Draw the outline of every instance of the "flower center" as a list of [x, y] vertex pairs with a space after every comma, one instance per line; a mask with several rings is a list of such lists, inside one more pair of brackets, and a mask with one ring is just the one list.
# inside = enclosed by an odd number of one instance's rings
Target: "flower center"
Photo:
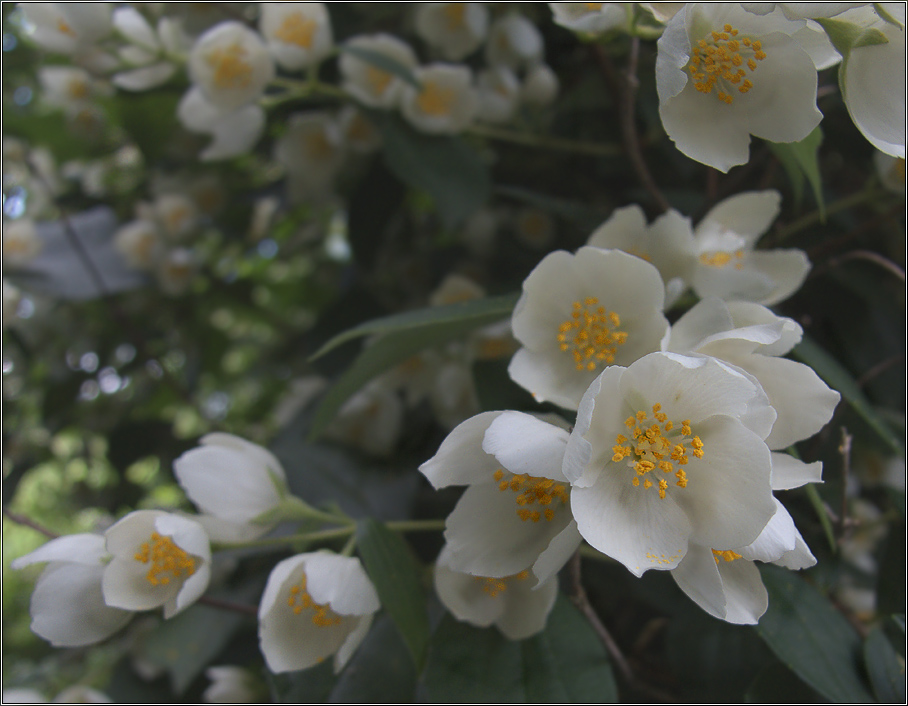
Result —
[[686, 68], [692, 77], [696, 90], [708, 95], [716, 88], [718, 98], [727, 104], [733, 103], [733, 90], [745, 95], [755, 85], [747, 77], [747, 68], [752, 73], [756, 71], [757, 62], [766, 58], [761, 42], [747, 37], [738, 37], [739, 31], [729, 24], [725, 24], [722, 32], [710, 32], [710, 39], [701, 39], [693, 48], [693, 52]]
[[75, 33], [70, 26], [62, 19], [58, 19], [57, 24], [57, 30], [62, 33], [75, 38]]
[[547, 478], [530, 476], [526, 474], [514, 475], [509, 479], [505, 479], [505, 472], [500, 468], [494, 472], [493, 477], [498, 483], [499, 491], [504, 492], [509, 490], [517, 494], [515, 501], [519, 507], [515, 512], [521, 520], [526, 521], [538, 522], [544, 517], [546, 521], [552, 521], [557, 508], [567, 503], [568, 497], [568, 490], [567, 485]]
[[392, 77], [390, 73], [372, 66], [368, 66], [366, 70], [366, 79], [375, 95], [380, 96], [383, 94], [392, 80]]
[[189, 208], [181, 205], [173, 208], [167, 212], [164, 216], [165, 225], [171, 234], [176, 234], [183, 228], [191, 217], [191, 212]]
[[742, 260], [744, 255], [744, 250], [737, 250], [732, 253], [721, 251], [704, 252], [699, 255], [699, 261], [705, 265], [718, 268], [722, 268], [728, 265], [734, 260], [734, 268], [740, 270], [743, 266]]
[[334, 155], [334, 149], [326, 136], [323, 132], [316, 132], [306, 135], [305, 142], [306, 149], [311, 159], [315, 161], [327, 161]]
[[529, 571], [525, 570], [512, 576], [499, 578], [491, 577], [474, 576], [475, 580], [482, 582], [483, 591], [493, 598], [497, 597], [501, 593], [507, 590], [509, 580], [526, 580], [529, 576]]
[[450, 113], [455, 99], [455, 92], [453, 89], [441, 87], [437, 83], [427, 82], [419, 94], [416, 100], [416, 104], [423, 113], [434, 116], [446, 115]]
[[583, 3], [585, 7], [588, 11], [597, 11], [601, 10], [603, 3], [595, 2], [586, 2], [588, 3]]
[[625, 421], [633, 440], [620, 434], [616, 436], [612, 460], [617, 463], [628, 457], [627, 465], [633, 468], [635, 473], [630, 483], [637, 488], [642, 484], [643, 488], [657, 487], [660, 498], [664, 499], [669, 484], [665, 478], [658, 478], [655, 483], [649, 474], [657, 468], [666, 474], [674, 474], [676, 486], [683, 488], [687, 486], [688, 480], [683, 467], [689, 463], [688, 449], [698, 459], [702, 458], [704, 445], [698, 436], [693, 435], [689, 420], [682, 421], [680, 432], [661, 410], [661, 405], [657, 403], [652, 406], [653, 423], [646, 412], [641, 410]]
[[278, 39], [289, 44], [294, 44], [302, 48], [307, 49], [311, 48], [314, 34], [317, 24], [315, 20], [305, 18], [300, 13], [296, 13], [287, 16], [273, 35]]
[[151, 565], [146, 576], [147, 581], [154, 586], [161, 585], [167, 586], [172, 579], [178, 579], [191, 576], [195, 573], [197, 561], [174, 543], [171, 537], [152, 532], [149, 542], [143, 543], [139, 552], [134, 555], [134, 559], [139, 562]]
[[214, 82], [217, 87], [223, 89], [233, 89], [247, 87], [251, 81], [252, 67], [245, 59], [247, 53], [244, 47], [237, 42], [228, 47], [214, 49], [206, 57], [207, 62], [214, 71]]
[[713, 549], [712, 551], [716, 564], [720, 563], [719, 562], [720, 558], [726, 562], [731, 562], [738, 559], [742, 559], [742, 555], [730, 550], [719, 551]]
[[453, 31], [461, 28], [464, 24], [464, 17], [466, 9], [466, 4], [461, 1], [456, 3], [450, 3], [444, 7], [442, 11], [445, 17], [448, 29]]
[[328, 627], [340, 624], [342, 619], [329, 606], [316, 603], [306, 590], [307, 584], [307, 576], [303, 575], [299, 584], [294, 585], [290, 588], [287, 602], [292, 611], [296, 615], [302, 614], [304, 610], [312, 610], [311, 622], [318, 627]]
[[573, 301], [571, 318], [564, 321], [558, 328], [557, 340], [562, 351], [568, 352], [573, 356], [577, 371], [593, 371], [603, 364], [613, 364], [618, 346], [626, 343], [628, 334], [617, 329], [621, 324], [619, 315], [600, 306], [597, 297], [588, 297], [583, 302]]
[[70, 97], [75, 100], [79, 100], [87, 97], [89, 90], [87, 82], [80, 79], [74, 79], [69, 81], [67, 88]]

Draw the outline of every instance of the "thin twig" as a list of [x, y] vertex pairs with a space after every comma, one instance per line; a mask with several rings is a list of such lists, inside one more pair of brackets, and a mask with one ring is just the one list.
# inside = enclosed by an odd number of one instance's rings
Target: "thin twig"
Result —
[[662, 212], [670, 210], [671, 205], [662, 193], [649, 170], [643, 157], [635, 119], [635, 111], [636, 95], [639, 84], [637, 70], [640, 43], [639, 38], [635, 37], [631, 40], [631, 48], [627, 70], [623, 75], [623, 80], [619, 82], [607, 52], [599, 45], [594, 45], [593, 49], [603, 75], [618, 103], [619, 117], [625, 151], [639, 180]]
[[205, 596], [198, 598], [198, 603], [210, 606], [211, 607], [229, 611], [241, 613], [254, 616], [258, 616], [258, 607], [251, 605], [238, 603], [221, 599]]
[[906, 274], [900, 267], [891, 261], [879, 254], [871, 251], [863, 250], [856, 250], [844, 254], [827, 262], [824, 269], [833, 268], [849, 260], [862, 259], [876, 264], [888, 271], [903, 282], [906, 282]]
[[16, 523], [30, 528], [44, 535], [50, 539], [57, 539], [60, 535], [55, 533], [36, 522], [25, 516], [15, 513], [4, 507], [3, 512], [4, 516]]
[[623, 151], [620, 145], [605, 143], [599, 143], [532, 134], [528, 132], [521, 132], [484, 125], [474, 125], [468, 129], [468, 133], [489, 139], [531, 146], [542, 149], [548, 149], [586, 155], [612, 157], [620, 155]]
[[904, 354], [898, 354], [878, 363], [859, 377], [856, 382], [859, 387], [864, 387], [875, 378], [890, 368], [904, 361], [905, 357]]

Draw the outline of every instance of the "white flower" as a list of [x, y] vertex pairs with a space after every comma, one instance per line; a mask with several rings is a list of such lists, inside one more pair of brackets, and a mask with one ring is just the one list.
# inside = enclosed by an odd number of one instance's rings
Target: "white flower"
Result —
[[658, 350], [669, 325], [662, 313], [664, 286], [656, 268], [643, 260], [620, 251], [583, 247], [575, 255], [562, 251], [550, 252], [523, 282], [523, 293], [514, 310], [512, 325], [514, 336], [523, 346], [514, 356], [508, 369], [511, 378], [534, 395], [538, 401], [550, 401], [568, 409], [576, 409], [586, 389], [605, 365], [627, 365], [646, 354]]
[[269, 51], [279, 66], [288, 70], [299, 70], [316, 64], [325, 58], [333, 49], [333, 40], [330, 18], [324, 3], [287, 3], [267, 2], [261, 4], [259, 27], [268, 44]]
[[461, 132], [468, 127], [476, 115], [479, 106], [479, 102], [470, 69], [464, 65], [433, 64], [414, 70], [414, 76], [422, 88], [418, 89], [408, 83], [401, 88], [401, 112], [408, 122], [420, 131], [436, 134], [455, 134]]
[[714, 296], [727, 300], [746, 300], [770, 306], [790, 297], [802, 284], [810, 269], [810, 263], [803, 251], [796, 249], [754, 250], [755, 244], [779, 213], [781, 196], [777, 191], [768, 190], [759, 192], [745, 192], [724, 200], [711, 209], [694, 229], [695, 248], [697, 258], [691, 283], [698, 296], [702, 298]]
[[500, 577], [484, 577], [456, 571], [448, 567], [449, 552], [446, 546], [437, 559], [434, 576], [436, 592], [443, 605], [459, 620], [480, 627], [496, 626], [508, 639], [515, 640], [525, 639], [543, 630], [557, 597], [558, 585], [554, 577], [541, 584], [537, 583], [528, 570], [521, 571], [512, 576]]
[[10, 562], [13, 569], [20, 569], [31, 564], [48, 562], [36, 584], [31, 599], [32, 631], [57, 647], [72, 647], [92, 644], [103, 640], [120, 630], [132, 617], [131, 611], [109, 606], [103, 598], [101, 586], [107, 555], [104, 538], [98, 535], [78, 534], [53, 539], [33, 552]]
[[[343, 79], [342, 88], [357, 100], [369, 107], [388, 109], [396, 107], [399, 101], [401, 91], [405, 83], [403, 79], [376, 66], [349, 52], [342, 52], [339, 61], [339, 68]], [[347, 42], [347, 46], [372, 52], [386, 56], [407, 69], [414, 69], [417, 65], [416, 56], [408, 44], [393, 36], [381, 34], [356, 36]]]
[[896, 158], [878, 150], [874, 154], [873, 158], [875, 170], [883, 185], [888, 189], [896, 193], [905, 194], [906, 190], [906, 161], [904, 157]]
[[460, 61], [478, 48], [488, 33], [489, 13], [483, 3], [469, 2], [460, 2], [438, 3], [421, 3], [417, 10], [415, 20], [417, 34], [430, 46], [437, 49], [443, 58], [450, 61]]
[[449, 546], [445, 564], [453, 570], [486, 577], [512, 576], [530, 567], [539, 581], [545, 581], [559, 570], [578, 546], [580, 539], [571, 511], [570, 490], [560, 467], [569, 433], [563, 428], [521, 412], [483, 412], [459, 424], [442, 443], [434, 457], [421, 465], [420, 470], [436, 489], [460, 484], [469, 486], [446, 521], [445, 538]]
[[371, 153], [380, 147], [382, 141], [381, 134], [375, 126], [358, 107], [352, 104], [347, 104], [341, 110], [337, 120], [341, 136], [341, 142], [350, 148], [351, 152], [362, 153]]
[[880, 3], [883, 8], [897, 24], [880, 18], [871, 6], [842, 15], [841, 21], [856, 20], [864, 30], [877, 30], [887, 39], [888, 43], [854, 47], [847, 53], [840, 68], [840, 82], [846, 106], [857, 128], [876, 148], [894, 157], [906, 158], [905, 108], [906, 46], [905, 32], [906, 12], [905, 3]]
[[168, 251], [156, 265], [155, 274], [157, 282], [163, 292], [170, 295], [179, 295], [186, 291], [194, 279], [198, 266], [197, 258], [193, 252], [186, 248], [175, 248]]
[[803, 140], [820, 122], [822, 115], [816, 107], [817, 73], [813, 61], [792, 35], [804, 26], [804, 22], [788, 20], [780, 10], [764, 16], [752, 15], [733, 3], [694, 3], [687, 5], [669, 21], [658, 43], [656, 78], [663, 126], [680, 151], [691, 158], [725, 172], [731, 167], [748, 162], [750, 135], [776, 142], [791, 142]]
[[204, 33], [196, 42], [190, 53], [188, 68], [191, 80], [202, 92], [207, 101], [225, 111], [239, 108], [257, 99], [274, 76], [274, 65], [261, 38], [257, 33], [238, 22], [223, 22]]
[[110, 32], [112, 6], [107, 3], [37, 3], [23, 3], [22, 8], [25, 17], [31, 26], [31, 38], [44, 49], [70, 55], [76, 54], [93, 48], [96, 43]]
[[325, 432], [326, 437], [355, 447], [372, 456], [387, 457], [394, 451], [402, 430], [403, 418], [403, 405], [397, 393], [383, 385], [379, 380], [365, 387], [352, 396], [343, 404], [334, 420]]
[[142, 219], [137, 219], [123, 226], [117, 231], [114, 237], [114, 246], [119, 253], [123, 255], [129, 265], [137, 269], [151, 270], [163, 254], [164, 243], [163, 238], [157, 226], [154, 222]]
[[265, 124], [265, 114], [263, 109], [255, 104], [246, 105], [234, 110], [223, 110], [207, 100], [203, 92], [198, 88], [192, 88], [182, 98], [177, 109], [177, 115], [184, 127], [189, 131], [211, 134], [213, 139], [210, 145], [199, 155], [203, 162], [230, 158], [250, 151], [262, 134]]
[[112, 77], [112, 82], [117, 86], [126, 90], [135, 91], [147, 90], [164, 83], [176, 72], [177, 62], [182, 62], [191, 45], [191, 40], [184, 32], [179, 22], [171, 18], [163, 17], [159, 20], [156, 31], [142, 14], [132, 7], [119, 7], [114, 11], [113, 18], [114, 27], [131, 43], [119, 50], [120, 59], [131, 68], [119, 72]]
[[23, 218], [18, 220], [10, 221], [4, 220], [2, 231], [2, 248], [4, 264], [11, 267], [19, 267], [27, 264], [37, 256], [43, 248], [43, 244], [38, 234], [34, 221], [29, 218]]
[[553, 103], [558, 94], [560, 85], [557, 74], [545, 63], [539, 63], [534, 65], [527, 71], [520, 89], [520, 98], [522, 102], [530, 105], [544, 107]]
[[614, 210], [610, 217], [593, 232], [586, 244], [605, 249], [617, 249], [642, 258], [656, 267], [665, 283], [666, 300], [665, 307], [669, 309], [687, 288], [692, 277], [696, 257], [693, 230], [689, 219], [672, 208], [648, 225], [643, 210], [635, 204]]
[[[757, 380], [778, 416], [765, 442], [770, 449], [783, 449], [818, 432], [830, 419], [840, 399], [839, 393], [830, 389], [808, 365], [780, 357], [788, 352], [801, 340], [802, 329], [794, 320], [777, 316], [763, 306], [746, 302], [726, 302], [708, 297], [693, 307], [673, 325], [664, 349], [675, 353], [708, 355], [729, 363]], [[788, 458], [773, 476], [774, 489], [788, 489], [801, 484], [808, 478], [819, 479], [821, 464], [811, 464], [809, 470], [796, 459]], [[806, 468], [795, 477], [789, 477], [788, 472], [800, 465]]]
[[271, 572], [259, 607], [259, 637], [261, 650], [270, 671], [276, 673], [307, 669], [333, 654], [335, 673], [343, 667], [367, 634], [374, 614], [381, 607], [375, 590], [358, 559], [319, 552], [302, 554], [283, 560]]
[[105, 532], [107, 552], [113, 557], [103, 573], [102, 588], [105, 602], [110, 606], [136, 611], [153, 609], [163, 605], [165, 618], [172, 617], [196, 601], [205, 591], [209, 583], [211, 556], [208, 536], [200, 525], [193, 520], [166, 512], [153, 510], [141, 510], [130, 513]]
[[85, 104], [89, 104], [94, 94], [98, 93], [98, 89], [89, 73], [82, 68], [67, 66], [47, 66], [39, 68], [38, 77], [42, 87], [42, 98], [47, 105], [58, 107], [71, 112], [80, 110]]
[[478, 108], [477, 119], [491, 123], [502, 123], [510, 120], [516, 110], [520, 94], [520, 84], [514, 72], [505, 66], [500, 66], [480, 71], [477, 80]]
[[625, 29], [629, 28], [633, 10], [633, 4], [612, 2], [594, 3], [554, 2], [548, 4], [553, 14], [553, 22], [572, 31], [593, 34], [600, 34], [613, 29]]
[[756, 624], [768, 606], [768, 596], [754, 561], [770, 562], [792, 569], [806, 568], [817, 563], [785, 508], [775, 498], [776, 512], [756, 541], [745, 547], [732, 550], [719, 550], [692, 544], [684, 558], [671, 574], [680, 588], [705, 611], [717, 618], [736, 624]]
[[255, 677], [250, 671], [241, 667], [230, 665], [208, 667], [205, 671], [205, 675], [211, 682], [202, 695], [203, 700], [208, 703], [255, 703], [263, 697]]
[[537, 63], [542, 59], [544, 46], [541, 33], [529, 19], [522, 15], [513, 12], [500, 17], [492, 23], [486, 45], [486, 59], [489, 66], [504, 65], [514, 70]]
[[276, 143], [274, 149], [274, 157], [298, 183], [301, 191], [319, 194], [331, 188], [338, 172], [343, 164], [344, 156], [342, 135], [336, 116], [323, 111], [292, 114], [287, 121], [287, 130]]
[[201, 511], [228, 521], [242, 523], [254, 523], [257, 519], [275, 509], [287, 494], [285, 472], [277, 458], [266, 449], [232, 434], [210, 433], [200, 439], [201, 446], [183, 453], [174, 463], [174, 473], [178, 482], [189, 498]]
[[625, 368], [611, 365], [594, 381], [583, 398], [564, 458], [564, 475], [572, 482], [572, 507], [581, 535], [594, 547], [617, 560], [638, 576], [650, 569], [674, 569], [686, 555], [690, 544], [723, 549], [747, 545], [756, 539], [776, 511], [771, 492], [772, 459], [764, 440], [776, 416], [757, 383], [714, 359], [654, 352]]

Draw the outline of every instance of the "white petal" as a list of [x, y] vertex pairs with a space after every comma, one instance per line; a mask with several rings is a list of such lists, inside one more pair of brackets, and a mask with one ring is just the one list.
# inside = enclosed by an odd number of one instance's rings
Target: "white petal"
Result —
[[753, 245], [759, 236], [766, 232], [777, 217], [781, 209], [781, 195], [775, 189], [755, 192], [747, 192], [725, 199], [710, 210], [695, 229], [695, 236], [699, 239], [712, 230], [729, 231], [745, 237], [748, 245]]
[[534, 588], [527, 586], [525, 581], [515, 581], [511, 580], [505, 593], [496, 597], [505, 599], [505, 610], [496, 625], [509, 640], [522, 640], [528, 638], [544, 629], [549, 615], [557, 598], [558, 584], [556, 580], [550, 580]]
[[169, 62], [161, 62], [154, 65], [118, 73], [112, 77], [112, 82], [117, 86], [126, 90], [139, 91], [150, 89], [164, 83], [172, 76], [176, 69], [175, 65]]
[[342, 615], [362, 615], [377, 611], [380, 606], [378, 596], [359, 559], [341, 556], [325, 552], [319, 552], [310, 556], [306, 564], [307, 590], [316, 602], [330, 605], [333, 610]]
[[691, 545], [686, 555], [679, 565], [671, 573], [672, 577], [683, 592], [709, 614], [720, 619], [725, 619], [727, 610], [725, 593], [715, 557], [709, 548], [698, 545]]
[[498, 466], [497, 461], [482, 450], [483, 436], [491, 424], [502, 412], [484, 412], [461, 423], [447, 436], [440, 446], [435, 456], [421, 465], [419, 469], [436, 489], [454, 485], [467, 485], [477, 482], [488, 482]]
[[772, 480], [773, 490], [786, 490], [802, 486], [808, 483], [817, 483], [822, 482], [822, 462], [816, 462], [808, 464], [801, 461], [786, 453], [771, 453], [773, 469], [772, 474]]
[[768, 606], [768, 595], [762, 581], [759, 571], [754, 563], [742, 559], [726, 562], [720, 559], [718, 569], [721, 577], [727, 605], [725, 621], [735, 624], [756, 624]]
[[489, 427], [483, 438], [483, 451], [494, 456], [502, 467], [515, 474], [528, 474], [532, 476], [549, 478], [557, 481], [568, 482], [562, 472], [562, 464], [569, 433], [563, 429], [521, 412], [507, 411], [498, 416]]
[[265, 114], [263, 109], [255, 104], [243, 107], [225, 116], [214, 124], [211, 131], [213, 136], [212, 142], [205, 150], [200, 153], [200, 158], [204, 161], [212, 161], [230, 158], [249, 152], [255, 145], [263, 133], [265, 122]]
[[160, 46], [154, 31], [150, 24], [136, 9], [126, 6], [115, 9], [113, 15], [113, 23], [115, 28], [131, 42], [145, 47], [152, 50], [157, 50]]
[[776, 509], [775, 513], [757, 539], [751, 544], [738, 551], [745, 560], [768, 562], [777, 560], [788, 552], [794, 550], [798, 534], [792, 519], [787, 511], [778, 500], [774, 498]]
[[68, 535], [53, 539], [27, 555], [15, 559], [10, 563], [11, 568], [18, 570], [31, 564], [45, 562], [62, 562], [82, 564], [88, 566], [100, 566], [103, 558], [107, 555], [104, 537], [100, 535], [89, 534]]

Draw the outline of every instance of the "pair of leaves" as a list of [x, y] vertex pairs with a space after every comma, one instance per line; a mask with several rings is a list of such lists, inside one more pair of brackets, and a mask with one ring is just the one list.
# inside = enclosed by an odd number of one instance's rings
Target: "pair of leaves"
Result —
[[517, 299], [516, 295], [501, 296], [402, 313], [370, 321], [336, 336], [326, 343], [310, 360], [317, 359], [344, 343], [359, 337], [377, 335], [382, 336], [371, 345], [366, 346], [351, 366], [335, 383], [323, 399], [313, 421], [309, 438], [316, 438], [333, 419], [345, 401], [374, 377], [423, 350], [462, 337], [474, 329], [494, 323], [510, 316]]
[[825, 205], [822, 189], [822, 182], [819, 165], [818, 151], [823, 139], [822, 131], [818, 125], [809, 135], [799, 142], [785, 143], [768, 143], [771, 150], [783, 165], [791, 182], [796, 203], [800, 203], [802, 197], [805, 177], [810, 186], [821, 216], [821, 220], [825, 220]]

